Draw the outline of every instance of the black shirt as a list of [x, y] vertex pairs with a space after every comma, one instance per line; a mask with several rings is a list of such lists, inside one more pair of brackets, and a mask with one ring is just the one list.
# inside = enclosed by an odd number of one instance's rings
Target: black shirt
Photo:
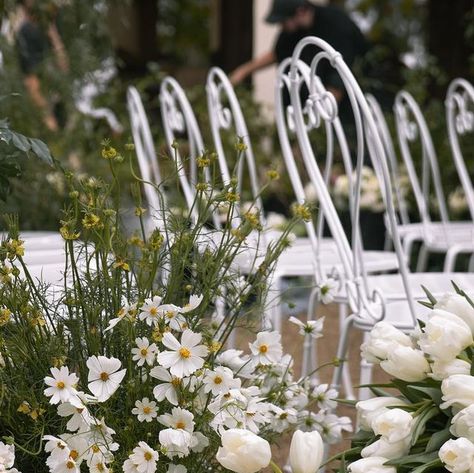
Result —
[[[314, 19], [313, 23], [308, 29], [300, 29], [294, 32], [281, 31], [275, 44], [274, 50], [278, 63], [291, 56], [298, 42], [306, 36], [315, 36], [324, 40], [340, 53], [350, 69], [357, 58], [362, 58], [368, 50], [368, 43], [360, 30], [344, 11], [334, 6], [314, 6]], [[319, 62], [317, 73], [326, 87], [333, 87], [344, 91], [343, 83], [335, 69], [330, 65], [328, 60]], [[301, 59], [309, 65], [321, 48], [308, 44], [302, 52]], [[346, 94], [340, 105], [340, 116], [343, 121], [350, 112], [350, 105]]]
[[49, 43], [47, 37], [38, 25], [30, 21], [25, 21], [21, 26], [16, 37], [21, 69], [25, 75], [35, 73], [47, 55], [49, 48]]

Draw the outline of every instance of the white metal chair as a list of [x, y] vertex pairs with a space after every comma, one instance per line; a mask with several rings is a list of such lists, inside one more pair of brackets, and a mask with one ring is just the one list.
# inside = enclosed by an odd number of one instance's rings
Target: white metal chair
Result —
[[[411, 330], [417, 325], [417, 316], [423, 309], [415, 310], [416, 300], [426, 298], [421, 285], [431, 289], [435, 295], [451, 290], [451, 279], [468, 291], [474, 290], [474, 275], [462, 273], [425, 273], [409, 274], [397, 226], [391, 179], [384, 148], [368, 104], [356, 80], [338, 52], [323, 40], [309, 36], [299, 42], [292, 57], [290, 73], [290, 91], [296, 133], [307, 172], [317, 191], [320, 204], [337, 245], [342, 266], [341, 281], [345, 289], [352, 314], [346, 319], [341, 335], [337, 358], [344, 359], [347, 353], [348, 330], [353, 326], [365, 332], [370, 331], [376, 322], [385, 319], [403, 330]], [[343, 82], [354, 113], [357, 141], [357, 160], [354, 193], [353, 231], [350, 245], [346, 236], [327, 187], [318, 165], [318, 160], [310, 142], [306, 117], [313, 115], [314, 124], [333, 122], [338, 114], [337, 103], [330, 92], [320, 89], [317, 77], [318, 66], [322, 60], [328, 60]], [[369, 153], [381, 186], [394, 246], [399, 262], [399, 274], [368, 276], [363, 254], [360, 250], [360, 231], [358, 227], [361, 177], [364, 156], [366, 148]], [[310, 83], [308, 100], [302, 105], [300, 92], [304, 79], [298, 66], [302, 51], [309, 45], [318, 47], [320, 52], [316, 54], [311, 64]], [[335, 388], [339, 387], [342, 374], [342, 365], [335, 369], [333, 381]], [[370, 371], [368, 365], [362, 373], [365, 382], [370, 381]]]
[[[396, 97], [394, 107], [398, 139], [403, 160], [406, 168], [420, 218], [421, 224], [406, 224], [399, 230], [413, 235], [420, 234], [423, 242], [418, 260], [417, 271], [423, 271], [426, 267], [429, 252], [446, 254], [449, 250], [449, 256], [446, 260], [444, 270], [448, 272], [453, 270], [455, 261], [461, 247], [474, 246], [474, 221], [462, 222], [450, 222], [448, 208], [442, 184], [438, 161], [434, 145], [426, 122], [420, 108], [412, 96], [407, 91], [400, 91]], [[418, 139], [421, 146], [421, 169], [417, 172], [410, 148]], [[431, 196], [431, 188], [433, 188], [435, 201], [440, 217], [440, 221], [435, 221], [430, 210]]]

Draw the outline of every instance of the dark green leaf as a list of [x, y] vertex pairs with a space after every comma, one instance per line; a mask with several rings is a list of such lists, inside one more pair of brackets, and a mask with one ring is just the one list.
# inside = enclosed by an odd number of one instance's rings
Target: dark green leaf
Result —
[[443, 430], [439, 431], [432, 434], [430, 439], [426, 447], [425, 451], [428, 452], [434, 451], [438, 451], [439, 449], [451, 436], [449, 429], [449, 425]]
[[415, 418], [415, 423], [414, 428], [412, 433], [412, 437], [411, 446], [415, 445], [418, 440], [419, 436], [421, 435], [425, 428], [427, 422], [432, 418], [436, 416], [440, 413], [439, 409], [435, 406], [431, 406]]
[[12, 137], [11, 144], [15, 146], [18, 149], [24, 152], [28, 152], [31, 148], [31, 146], [27, 138], [23, 135], [18, 133], [12, 132]]
[[439, 458], [431, 461], [412, 470], [411, 473], [424, 473], [424, 472], [432, 469], [441, 467], [443, 466], [441, 461]]
[[50, 151], [46, 144], [40, 140], [32, 138], [30, 140], [32, 150], [36, 155], [39, 158], [43, 161], [50, 165], [53, 165], [53, 159], [50, 153]]
[[438, 458], [438, 452], [423, 453], [405, 456], [399, 459], [391, 460], [384, 465], [401, 466], [406, 466], [411, 465], [415, 466], [421, 464], [426, 464], [433, 461]]

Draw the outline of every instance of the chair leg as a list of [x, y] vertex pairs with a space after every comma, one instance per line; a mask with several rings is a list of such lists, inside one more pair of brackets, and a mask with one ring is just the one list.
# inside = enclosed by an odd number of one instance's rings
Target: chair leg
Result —
[[280, 295], [281, 293], [281, 277], [277, 274], [272, 274], [268, 283], [268, 288], [264, 304], [264, 310], [262, 322], [262, 330], [273, 330], [281, 332], [282, 318]]
[[447, 252], [446, 253], [443, 270], [445, 272], [454, 272], [455, 268], [455, 266], [458, 254], [459, 254], [459, 250], [455, 246], [450, 248], [449, 248]]
[[474, 252], [470, 257], [469, 259], [468, 268], [468, 272], [474, 272]]
[[[355, 399], [355, 396], [353, 388], [353, 384], [352, 379], [350, 373], [350, 367], [349, 362], [345, 362], [343, 367], [342, 376], [342, 384], [346, 398], [351, 400]], [[348, 306], [345, 304], [339, 304], [339, 325], [340, 333], [342, 333], [343, 328], [348, 315]]]
[[[317, 340], [310, 336], [306, 334], [303, 347], [303, 353], [302, 370], [301, 375], [306, 376], [314, 370], [318, 366], [317, 357]], [[318, 289], [316, 288], [311, 291], [308, 306], [307, 321], [313, 320], [316, 313], [318, 298]], [[313, 378], [317, 383], [318, 381], [316, 373]]]
[[[362, 358], [360, 365], [360, 385], [366, 385], [371, 383], [372, 381], [373, 368], [373, 364], [368, 362]], [[359, 388], [359, 393], [358, 400], [365, 400], [371, 398], [371, 393], [369, 388]], [[364, 342], [366, 342], [369, 336], [369, 332], [364, 332]]]
[[336, 358], [340, 360], [334, 371], [332, 380], [331, 387], [335, 389], [339, 392], [345, 363], [344, 361], [347, 355], [348, 349], [348, 336], [354, 320], [354, 316], [353, 315], [346, 317], [346, 318], [342, 327], [341, 330], [338, 347]]
[[426, 269], [428, 261], [429, 253], [429, 251], [427, 247], [423, 244], [422, 244], [418, 258], [416, 270], [416, 272], [424, 272]]

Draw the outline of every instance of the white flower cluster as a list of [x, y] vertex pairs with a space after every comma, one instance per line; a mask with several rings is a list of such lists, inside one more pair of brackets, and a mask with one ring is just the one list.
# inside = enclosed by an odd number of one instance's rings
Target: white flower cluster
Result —
[[[408, 336], [386, 322], [379, 322], [372, 331], [368, 340], [361, 348], [363, 357], [369, 362], [378, 363], [386, 372], [399, 380], [407, 382], [421, 382], [430, 378], [441, 383], [440, 393], [442, 401], [438, 407], [449, 412], [450, 407], [453, 414], [451, 421], [450, 432], [456, 438], [446, 441], [439, 450], [439, 457], [447, 470], [453, 473], [474, 472], [474, 378], [471, 374], [471, 363], [466, 355], [466, 349], [470, 350], [473, 345], [474, 323], [474, 308], [466, 298], [458, 294], [447, 294], [437, 302], [418, 332]], [[414, 415], [408, 407], [410, 402], [394, 397], [378, 397], [356, 403], [361, 429], [373, 432], [379, 438], [361, 451], [362, 459], [349, 465], [349, 471], [356, 473], [360, 471], [395, 472], [397, 468], [383, 464], [390, 460], [396, 460], [408, 455], [411, 447], [414, 427]]]
[[16, 468], [12, 468], [15, 461], [15, 449], [14, 445], [9, 445], [4, 443], [0, 441], [0, 472], [5, 473], [20, 473]]
[[[57, 437], [45, 436], [50, 473], [80, 472], [81, 465], [87, 465], [91, 473], [110, 471], [120, 445], [114, 439], [115, 432], [105, 424], [105, 419], [91, 412], [110, 399], [118, 389], [127, 373], [127, 386], [139, 387], [130, 413], [124, 412], [131, 426], [135, 422], [149, 432], [138, 443], [122, 465], [124, 473], [154, 473], [163, 459], [168, 467], [168, 473], [186, 473], [186, 467], [175, 462], [194, 453], [200, 454], [210, 447], [210, 438], [232, 439], [230, 432], [243, 431], [250, 435], [280, 433], [290, 429], [320, 432], [328, 443], [340, 441], [343, 430], [352, 431], [350, 419], [332, 414], [338, 393], [326, 385], [313, 385], [306, 379], [294, 380], [292, 374], [293, 358], [284, 354], [279, 332], [260, 332], [249, 346], [249, 354], [233, 349], [222, 351], [220, 343], [215, 337], [223, 331], [220, 324], [201, 322], [202, 332], [190, 327], [191, 318], [186, 315], [198, 307], [203, 297], [193, 295], [184, 307], [166, 304], [157, 296], [145, 300], [142, 305], [125, 304], [117, 316], [109, 322], [108, 330], [114, 330], [121, 321], [127, 319], [133, 324], [133, 333], [138, 334], [128, 360], [92, 355], [87, 361], [87, 387], [91, 395], [79, 390], [80, 379], [65, 366], [51, 369], [51, 376], [45, 378], [46, 388], [44, 392], [51, 404], [58, 405], [58, 415], [69, 418], [66, 427], [68, 432]], [[322, 320], [301, 324], [301, 334], [321, 337]], [[227, 462], [230, 457], [222, 449], [218, 461]], [[309, 410], [310, 405], [319, 407], [318, 413]], [[214, 450], [207, 457], [217, 458]], [[150, 437], [157, 443], [150, 446]], [[132, 369], [122, 369], [122, 363]]]

